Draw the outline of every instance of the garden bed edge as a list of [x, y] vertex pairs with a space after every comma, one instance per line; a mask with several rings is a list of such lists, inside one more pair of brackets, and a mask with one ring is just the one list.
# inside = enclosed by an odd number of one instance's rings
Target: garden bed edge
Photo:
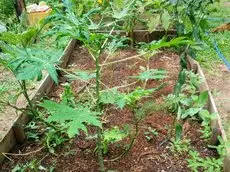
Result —
[[[3, 153], [7, 153], [14, 148], [14, 146], [18, 143], [22, 143], [25, 139], [25, 135], [24, 131], [23, 126], [28, 123], [30, 119], [29, 118], [27, 114], [19, 112], [18, 116], [15, 120], [10, 128], [2, 138], [0, 141], [0, 164], [3, 162], [6, 157]], [[48, 94], [51, 89], [54, 83], [49, 74], [47, 74], [42, 81], [38, 86], [32, 93], [30, 97], [32, 101], [34, 103], [42, 98], [42, 96]], [[63, 54], [59, 59], [60, 64], [59, 65], [60, 67], [64, 67], [67, 65], [69, 58], [73, 51], [75, 47], [77, 41], [75, 40], [70, 40], [68, 44], [65, 49]], [[27, 103], [23, 100], [22, 99], [19, 106], [22, 107], [26, 107]]]

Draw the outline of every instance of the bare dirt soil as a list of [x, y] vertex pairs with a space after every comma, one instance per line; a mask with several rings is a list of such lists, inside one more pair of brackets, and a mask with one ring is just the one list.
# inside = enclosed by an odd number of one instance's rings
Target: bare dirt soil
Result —
[[[135, 142], [133, 147], [127, 155], [117, 161], [111, 162], [105, 162], [106, 169], [111, 171], [128, 172], [186, 172], [191, 170], [187, 166], [188, 153], [176, 154], [169, 149], [170, 145], [169, 141], [163, 144], [169, 133], [173, 123], [175, 116], [169, 113], [164, 109], [159, 111], [151, 110], [149, 114], [140, 124], [140, 128]], [[40, 142], [27, 142], [22, 145], [18, 145], [13, 153], [30, 153], [25, 156], [8, 156], [12, 161], [6, 160], [0, 171], [9, 171], [17, 164], [21, 164], [35, 159], [39, 160], [44, 167], [55, 167], [54, 171], [79, 172], [93, 172], [98, 170], [97, 156], [95, 152], [96, 143], [95, 140], [89, 140], [85, 139], [85, 134], [81, 135], [66, 143], [55, 151], [54, 155], [47, 152], [44, 148], [43, 150]], [[150, 65], [150, 69], [164, 69], [168, 71], [168, 78], [161, 80], [149, 80], [145, 88], [153, 88], [158, 86], [164, 82], [168, 85], [141, 102], [152, 100], [158, 103], [163, 103], [163, 97], [172, 93], [175, 85], [180, 67], [179, 62], [179, 56], [170, 52], [162, 52], [151, 58]], [[134, 78], [129, 76], [136, 76], [141, 70], [141, 66], [145, 66], [146, 62], [142, 59], [134, 59], [118, 63], [104, 67], [102, 73], [102, 81], [104, 84], [103, 88], [126, 85], [135, 82]], [[216, 157], [217, 153], [213, 150], [207, 149], [207, 142], [200, 138], [201, 135], [199, 131], [201, 127], [199, 123], [194, 121], [187, 121], [184, 125], [183, 137], [191, 140], [191, 145], [193, 149], [198, 151], [203, 157], [208, 156]], [[133, 126], [134, 122], [134, 115], [131, 109], [127, 108], [120, 110], [111, 105], [105, 107], [103, 116], [104, 122], [104, 128], [110, 128], [114, 126], [118, 126], [123, 129], [125, 123]], [[95, 66], [86, 49], [81, 47], [76, 47], [69, 63], [68, 71], [81, 70], [94, 70]], [[130, 142], [130, 138], [126, 138], [116, 144], [110, 145], [108, 154], [105, 155], [105, 160], [109, 160], [121, 154], [124, 150], [126, 145]], [[136, 50], [120, 50], [112, 56], [108, 62], [126, 58], [137, 54]], [[63, 87], [61, 84], [54, 87], [50, 94], [50, 98], [59, 101], [60, 95], [63, 91]], [[148, 126], [154, 129], [159, 133], [149, 141], [147, 140], [144, 133], [148, 131]], [[71, 85], [75, 93], [82, 89], [85, 83], [78, 81], [72, 81]], [[142, 86], [143, 82], [138, 82], [127, 87], [120, 87], [119, 90], [123, 92], [127, 92], [132, 90], [138, 86]], [[89, 134], [95, 134], [95, 128], [89, 126]], [[101, 58], [101, 63], [106, 57], [105, 53]], [[75, 95], [77, 100], [81, 95]], [[65, 83], [65, 78], [61, 82]]]
[[230, 138], [230, 126], [229, 128], [230, 120], [230, 72], [224, 64], [218, 64], [215, 74], [216, 75], [211, 75], [207, 72], [205, 72], [205, 75], [209, 86], [212, 92], [215, 102], [217, 106], [218, 111], [222, 120], [224, 127], [226, 131], [227, 137]]

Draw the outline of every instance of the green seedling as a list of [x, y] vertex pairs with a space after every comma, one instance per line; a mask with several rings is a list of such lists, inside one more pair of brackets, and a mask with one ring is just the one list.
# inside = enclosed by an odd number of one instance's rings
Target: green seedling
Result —
[[151, 141], [153, 138], [154, 137], [158, 136], [159, 133], [158, 133], [156, 129], [152, 129], [151, 127], [148, 127], [148, 131], [144, 132], [145, 137], [147, 141]]
[[172, 140], [170, 143], [170, 145], [169, 149], [175, 154], [181, 154], [189, 152], [190, 148], [190, 141], [189, 139], [185, 139], [183, 140]]

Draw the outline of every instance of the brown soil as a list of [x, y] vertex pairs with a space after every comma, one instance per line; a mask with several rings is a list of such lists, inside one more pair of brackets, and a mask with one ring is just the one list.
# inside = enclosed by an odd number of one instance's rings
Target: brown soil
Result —
[[228, 138], [230, 138], [230, 129], [229, 125], [230, 117], [230, 86], [229, 88], [230, 82], [230, 73], [226, 66], [223, 64], [218, 64], [217, 67], [217, 71], [216, 69], [215, 75], [211, 75], [207, 72], [205, 72], [205, 75], [209, 86], [213, 94], [215, 102], [217, 106], [218, 111], [221, 117], [226, 133]]
[[[190, 171], [187, 164], [188, 153], [178, 154], [174, 154], [169, 148], [170, 142], [163, 143], [167, 137], [172, 125], [174, 117], [165, 110], [157, 111], [152, 110], [149, 114], [140, 124], [140, 128], [134, 145], [128, 154], [120, 160], [113, 162], [104, 162], [107, 170], [126, 172], [161, 172], [165, 171], [174, 172], [181, 172]], [[15, 164], [24, 163], [34, 159], [42, 160], [42, 165], [46, 167], [54, 166], [56, 171], [74, 171], [79, 172], [98, 171], [97, 155], [94, 152], [96, 144], [94, 140], [85, 140], [83, 133], [81, 135], [57, 149], [54, 156], [46, 152], [48, 151], [43, 149], [41, 151], [35, 152], [27, 156], [9, 156], [15, 162], [6, 161], [2, 166], [2, 171], [10, 171]], [[150, 69], [164, 69], [168, 71], [168, 78], [159, 81], [153, 80], [148, 81], [146, 88], [158, 87], [161, 83], [167, 83], [167, 86], [143, 101], [152, 99], [158, 103], [162, 103], [163, 97], [173, 92], [173, 88], [175, 84], [179, 70], [179, 56], [170, 52], [164, 52], [152, 57], [150, 61]], [[135, 78], [130, 78], [130, 76], [136, 76], [141, 71], [140, 66], [145, 66], [145, 61], [138, 59], [134, 59], [108, 66], [103, 68], [102, 81], [107, 87], [101, 86], [104, 88], [125, 85], [134, 82]], [[104, 111], [103, 119], [105, 120], [104, 128], [109, 128], [115, 126], [121, 128], [126, 124], [134, 125], [133, 112], [128, 108], [124, 108], [123, 110], [117, 109], [113, 106], [107, 106]], [[198, 130], [201, 129], [199, 122], [187, 121], [184, 125], [183, 137], [191, 140], [191, 145], [193, 149], [198, 151], [203, 156], [217, 156], [215, 151], [207, 149], [207, 144], [205, 140], [200, 139], [200, 134]], [[95, 66], [86, 49], [81, 47], [77, 47], [73, 54], [69, 63], [68, 71], [79, 70], [93, 70]], [[104, 158], [108, 160], [120, 155], [124, 150], [124, 146], [128, 144], [131, 139], [127, 138], [117, 144], [111, 145], [108, 153]], [[19, 151], [24, 153], [37, 150], [41, 147], [41, 143], [28, 142], [23, 145], [17, 147], [13, 152], [18, 153]], [[113, 55], [109, 61], [112, 61], [132, 56], [137, 54], [135, 50], [122, 50]], [[58, 101], [60, 99], [59, 95], [63, 92], [63, 87], [60, 85], [53, 88], [51, 95], [52, 98]], [[144, 132], [148, 131], [148, 126], [154, 129], [158, 132], [158, 136], [153, 136], [152, 141], [147, 141], [145, 137]], [[78, 81], [71, 82], [74, 92], [78, 92], [85, 84]], [[128, 87], [118, 89], [124, 92], [130, 91], [139, 86], [144, 84], [139, 82]], [[89, 134], [95, 133], [95, 129], [89, 126]], [[104, 60], [106, 55], [101, 56], [101, 62]], [[80, 95], [76, 95], [77, 99]]]

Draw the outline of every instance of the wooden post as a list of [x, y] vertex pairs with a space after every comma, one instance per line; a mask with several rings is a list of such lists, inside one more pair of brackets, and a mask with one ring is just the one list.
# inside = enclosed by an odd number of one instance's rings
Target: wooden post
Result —
[[14, 0], [15, 2], [14, 7], [15, 5], [16, 14], [19, 21], [19, 18], [23, 11], [26, 10], [26, 5], [25, 0]]
[[13, 132], [14, 130], [15, 137], [18, 143], [22, 144], [26, 140], [26, 136], [22, 123], [21, 125], [19, 124], [15, 124], [13, 127]]

